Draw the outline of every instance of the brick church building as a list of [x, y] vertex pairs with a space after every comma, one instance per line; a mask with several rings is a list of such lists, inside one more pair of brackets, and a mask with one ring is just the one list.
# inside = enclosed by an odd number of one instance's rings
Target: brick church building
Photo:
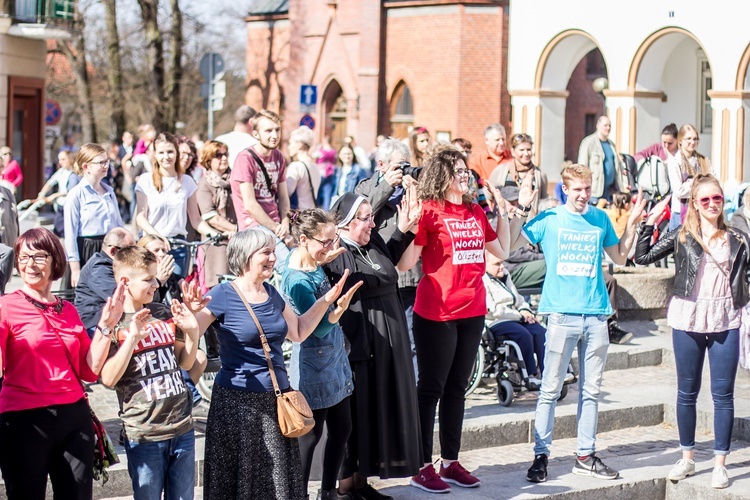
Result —
[[[509, 1], [502, 0], [256, 0], [246, 19], [248, 36], [247, 59], [248, 86], [246, 101], [255, 108], [265, 107], [281, 112], [285, 136], [298, 125], [304, 114], [300, 108], [301, 86], [311, 84], [317, 86], [317, 104], [307, 112], [314, 118], [317, 138], [329, 132], [332, 146], [338, 147], [346, 135], [353, 135], [366, 150], [372, 147], [378, 134], [404, 138], [413, 126], [426, 126], [434, 139], [447, 140], [462, 137], [471, 141], [476, 151], [483, 147], [483, 129], [490, 123], [499, 122], [505, 125], [509, 133], [522, 131], [511, 123], [511, 97], [507, 89], [508, 65]], [[588, 131], [585, 116], [602, 112], [603, 99], [591, 89], [585, 58], [571, 83], [579, 87], [573, 92], [577, 105], [568, 109], [576, 114], [578, 133], [572, 134], [570, 152], [577, 152], [578, 142]]]

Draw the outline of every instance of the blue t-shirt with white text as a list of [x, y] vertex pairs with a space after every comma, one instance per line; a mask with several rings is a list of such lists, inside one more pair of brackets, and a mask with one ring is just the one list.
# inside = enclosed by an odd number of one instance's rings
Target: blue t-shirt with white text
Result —
[[554, 313], [600, 315], [611, 315], [613, 311], [606, 288], [602, 267], [603, 249], [620, 243], [609, 218], [604, 211], [590, 205], [584, 214], [574, 213], [563, 205], [542, 212], [523, 227], [523, 231], [528, 240], [533, 244], [540, 244], [546, 261], [548, 271], [545, 277], [539, 309], [540, 313]]

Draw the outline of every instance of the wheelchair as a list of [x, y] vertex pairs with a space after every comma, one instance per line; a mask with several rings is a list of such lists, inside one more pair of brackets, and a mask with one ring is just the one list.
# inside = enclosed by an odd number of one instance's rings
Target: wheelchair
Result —
[[[499, 404], [506, 407], [512, 403], [516, 393], [527, 391], [539, 391], [540, 387], [527, 381], [529, 377], [519, 344], [501, 335], [497, 340], [486, 325], [482, 336], [465, 395], [469, 395], [477, 389], [484, 379], [495, 379], [497, 383], [496, 393]], [[568, 394], [568, 385], [576, 382], [578, 377], [573, 367], [569, 364], [563, 387], [558, 401], [563, 400]]]

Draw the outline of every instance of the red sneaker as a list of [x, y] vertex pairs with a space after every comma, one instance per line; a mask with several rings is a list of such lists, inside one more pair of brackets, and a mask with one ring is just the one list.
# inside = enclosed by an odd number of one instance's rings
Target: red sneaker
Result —
[[428, 492], [435, 493], [450, 493], [451, 487], [439, 477], [433, 466], [430, 464], [419, 471], [418, 475], [412, 477], [410, 483], [413, 486]]
[[479, 479], [468, 472], [458, 461], [453, 461], [448, 467], [444, 467], [441, 463], [439, 474], [443, 481], [452, 483], [462, 487], [469, 488], [478, 487], [481, 483], [480, 479]]

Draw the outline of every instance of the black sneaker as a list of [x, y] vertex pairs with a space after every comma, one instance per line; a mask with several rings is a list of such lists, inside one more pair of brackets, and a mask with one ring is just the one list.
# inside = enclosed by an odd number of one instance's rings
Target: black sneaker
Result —
[[609, 340], [611, 344], [624, 344], [628, 342], [633, 336], [632, 332], [627, 332], [620, 328], [617, 322], [613, 321], [609, 323]]
[[528, 470], [527, 475], [527, 480], [531, 482], [538, 483], [545, 482], [547, 478], [548, 455], [540, 454], [536, 455], [534, 461], [532, 465]]
[[604, 464], [593, 452], [584, 462], [578, 458], [577, 458], [574, 466], [572, 472], [577, 475], [588, 475], [600, 479], [611, 480], [619, 477], [619, 472], [612, 469]]

